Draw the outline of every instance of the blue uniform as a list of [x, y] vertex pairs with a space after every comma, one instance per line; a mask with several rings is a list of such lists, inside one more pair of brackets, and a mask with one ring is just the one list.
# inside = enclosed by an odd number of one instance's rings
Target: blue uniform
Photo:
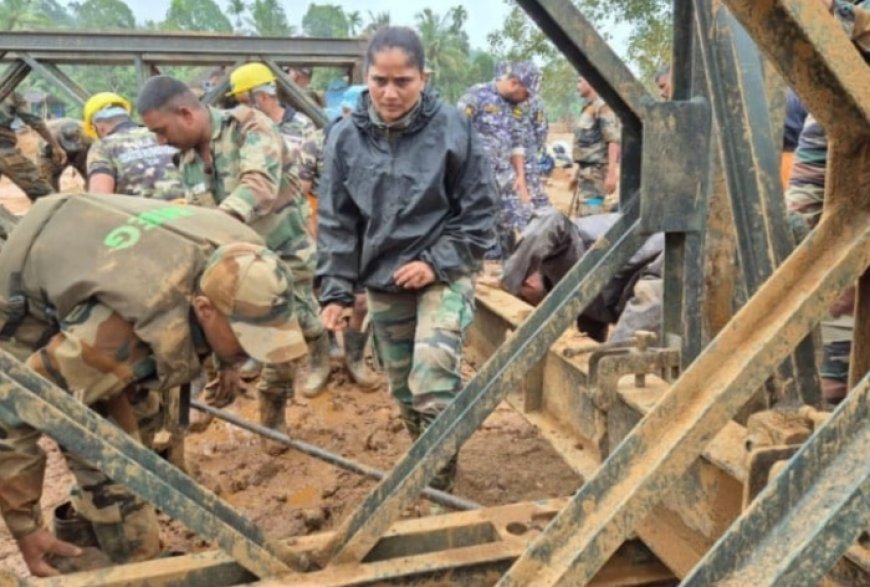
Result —
[[499, 210], [497, 222], [499, 238], [499, 245], [506, 254], [513, 249], [516, 234], [524, 228], [528, 221], [530, 214], [529, 207], [521, 202], [515, 190], [516, 174], [511, 158], [515, 155], [524, 155], [524, 130], [523, 123], [524, 113], [521, 107], [505, 99], [498, 93], [495, 81], [476, 85], [469, 89], [459, 102], [458, 107], [471, 121], [481, 139], [486, 153], [491, 165], [498, 192], [498, 206]]
[[539, 166], [539, 156], [545, 147], [549, 129], [547, 120], [541, 100], [537, 96], [533, 96], [522, 105], [525, 112], [524, 122], [525, 128], [523, 134], [525, 141], [524, 145], [525, 151], [525, 179], [533, 209], [538, 209], [550, 206], [550, 201], [544, 188]]

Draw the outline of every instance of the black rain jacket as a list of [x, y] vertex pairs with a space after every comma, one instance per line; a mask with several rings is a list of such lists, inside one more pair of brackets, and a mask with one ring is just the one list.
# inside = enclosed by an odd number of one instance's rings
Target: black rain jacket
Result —
[[424, 93], [419, 108], [405, 129], [390, 128], [375, 124], [369, 114], [370, 99], [367, 90], [361, 96], [351, 117], [339, 123], [330, 131], [318, 204], [318, 254], [317, 273], [321, 286], [320, 300], [322, 304], [333, 303], [352, 306], [354, 290], [359, 286], [382, 292], [402, 291], [394, 282], [393, 273], [408, 261], [423, 260], [433, 268], [437, 281], [446, 283], [479, 270], [484, 253], [494, 245], [495, 189], [489, 164], [479, 139], [465, 116], [430, 92]]

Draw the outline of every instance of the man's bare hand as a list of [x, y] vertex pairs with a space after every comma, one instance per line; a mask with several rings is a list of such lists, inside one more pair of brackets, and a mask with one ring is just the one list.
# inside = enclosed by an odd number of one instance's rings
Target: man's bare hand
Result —
[[407, 289], [420, 289], [434, 282], [436, 277], [433, 270], [426, 262], [420, 261], [414, 261], [404, 265], [397, 270], [393, 275], [394, 280], [398, 286]]
[[530, 204], [530, 197], [526, 183], [522, 180], [517, 179], [514, 186], [520, 200], [524, 204]]
[[218, 373], [218, 378], [207, 385], [205, 398], [207, 403], [212, 406], [218, 408], [226, 406], [232, 403], [237, 396], [244, 393], [244, 384], [241, 378], [239, 370], [236, 366], [222, 368]]
[[50, 565], [46, 560], [49, 555], [56, 555], [64, 557], [76, 557], [82, 555], [82, 549], [72, 544], [58, 539], [45, 529], [39, 529], [17, 540], [18, 547], [28, 568], [33, 575], [39, 577], [47, 577], [60, 575], [59, 571]]
[[321, 311], [320, 317], [324, 327], [333, 332], [339, 332], [344, 330], [346, 323], [344, 316], [345, 308], [339, 304], [331, 303], [324, 307]]
[[67, 160], [67, 155], [65, 151], [59, 146], [54, 146], [51, 150], [51, 156], [52, 160], [55, 165], [60, 166], [66, 164]]
[[606, 195], [613, 194], [616, 190], [618, 183], [618, 178], [616, 173], [608, 173], [605, 179], [604, 184], [604, 190]]

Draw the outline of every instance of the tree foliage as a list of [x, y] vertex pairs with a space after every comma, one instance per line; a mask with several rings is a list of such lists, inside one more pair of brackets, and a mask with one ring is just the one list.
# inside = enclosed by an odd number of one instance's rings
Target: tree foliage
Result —
[[42, 3], [37, 0], [4, 0], [0, 6], [0, 30], [6, 31], [27, 30], [48, 27], [51, 23], [42, 7]]
[[250, 6], [251, 17], [250, 22], [255, 33], [262, 36], [290, 36], [295, 34], [295, 27], [291, 26], [288, 22], [286, 14], [279, 0], [254, 0]]
[[173, 31], [201, 31], [230, 33], [233, 29], [230, 21], [213, 0], [172, 0], [165, 19], [161, 26], [162, 30]]
[[336, 4], [323, 4], [311, 3], [302, 20], [302, 30], [308, 36], [313, 37], [336, 38], [347, 38], [349, 34], [349, 24], [347, 15], [342, 7]]
[[136, 28], [135, 16], [129, 6], [121, 0], [86, 0], [81, 3], [70, 3], [70, 8], [73, 12], [76, 26], [78, 28], [96, 31], [131, 30]]
[[[633, 0], [629, 2], [614, 2], [610, 0], [572, 0], [584, 16], [601, 31], [615, 26], [628, 30], [624, 47], [618, 47], [617, 51], [625, 56], [643, 81], [651, 84], [654, 70], [670, 60], [672, 29], [672, 0]], [[578, 108], [574, 83], [566, 84], [565, 79], [575, 79], [577, 73], [546, 36], [520, 7], [513, 7], [499, 30], [488, 36], [491, 52], [500, 59], [511, 60], [533, 59], [543, 65], [542, 94], [551, 118], [562, 118], [575, 115]], [[603, 37], [607, 40], [610, 35], [604, 32]]]

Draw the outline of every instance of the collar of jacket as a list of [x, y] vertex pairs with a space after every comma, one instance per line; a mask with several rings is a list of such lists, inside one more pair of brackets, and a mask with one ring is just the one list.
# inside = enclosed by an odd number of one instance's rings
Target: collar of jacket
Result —
[[425, 126], [440, 108], [440, 103], [437, 93], [428, 89], [423, 93], [421, 99], [415, 107], [399, 121], [388, 125], [383, 122], [374, 110], [368, 90], [364, 90], [352, 115], [353, 122], [361, 129], [371, 131], [375, 129], [388, 130], [398, 130], [404, 133], [413, 133]]

